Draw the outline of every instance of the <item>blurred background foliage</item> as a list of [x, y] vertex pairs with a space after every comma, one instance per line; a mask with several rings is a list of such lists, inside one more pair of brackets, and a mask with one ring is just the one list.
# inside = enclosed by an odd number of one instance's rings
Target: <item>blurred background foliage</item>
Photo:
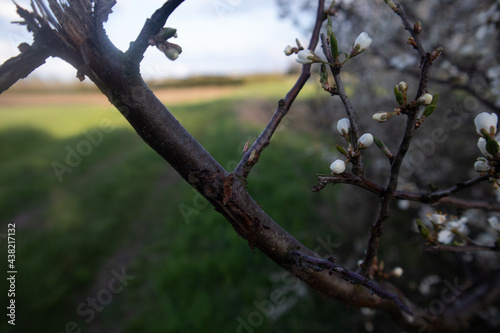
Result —
[[[6, 223], [16, 223], [17, 278], [16, 285], [17, 325], [13, 327], [2, 321], [1, 332], [64, 332], [71, 321], [84, 332], [326, 332], [397, 331], [397, 327], [386, 315], [362, 311], [323, 297], [292, 278], [235, 234], [229, 225], [132, 131], [126, 121], [91, 89], [84, 89], [85, 101], [74, 100], [72, 87], [49, 89], [45, 86], [11, 91], [0, 97], [0, 222], [0, 246], [5, 249]], [[444, 46], [443, 58], [435, 64], [429, 90], [441, 95], [437, 111], [422, 126], [409, 153], [401, 188], [444, 188], [474, 176], [473, 164], [478, 154], [473, 118], [482, 111], [497, 112], [499, 105], [498, 28], [499, 16], [498, 1], [440, 1], [403, 2], [412, 20], [421, 19], [426, 50]], [[346, 116], [339, 100], [321, 91], [315, 74], [250, 175], [249, 192], [279, 224], [321, 255], [334, 255], [340, 264], [355, 270], [366, 244], [370, 224], [377, 213], [377, 197], [358, 189], [339, 185], [314, 194], [311, 190], [319, 173], [329, 173], [328, 165], [338, 156], [334, 145], [344, 143], [334, 128], [338, 120]], [[376, 111], [391, 111], [396, 105], [391, 89], [401, 80], [406, 80], [415, 92], [418, 79], [418, 60], [409, 46], [399, 20], [381, 1], [337, 1], [339, 8], [334, 27], [341, 50], [348, 51], [357, 35], [365, 30], [375, 39], [371, 49], [348, 63], [342, 75], [359, 118], [361, 131], [373, 133], [395, 151], [403, 132], [404, 119], [398, 117], [379, 125], [370, 118]], [[174, 103], [164, 99], [169, 109], [203, 146], [227, 169], [236, 166], [245, 142], [256, 138], [296, 76], [262, 75], [242, 78], [204, 77], [150, 84], [160, 96], [166, 88], [177, 96], [194, 86], [215, 97], [196, 98], [199, 89]], [[486, 214], [476, 210], [463, 211], [444, 207], [394, 203], [391, 219], [387, 222], [379, 254], [388, 271], [401, 265], [405, 275], [392, 281], [424, 309], [440, 293], [446, 280], [469, 285], [498, 269], [499, 256], [484, 254], [422, 253], [423, 240], [414, 230], [414, 219], [436, 210], [470, 217], [474, 237], [484, 232]], [[131, 278], [126, 286], [96, 313], [89, 323], [77, 310], [82, 303], [90, 310], [89, 299], [101, 295], [122, 268]], [[102, 131], [102, 141], [58, 182], [52, 162], [64, 163], [69, 148], [76, 150], [95, 131]], [[375, 146], [365, 151], [366, 177], [383, 184], [389, 175], [387, 161]], [[285, 19], [293, 19], [308, 30], [309, 20], [296, 20], [315, 12], [311, 1], [278, 1]], [[472, 324], [478, 331], [498, 330], [498, 303], [485, 308]], [[488, 183], [462, 193], [463, 197], [493, 201], [496, 197]], [[29, 90], [31, 96], [54, 96], [51, 102], [28, 105], [25, 93]], [[436, 127], [444, 132], [444, 142], [428, 140]], [[111, 122], [113, 129], [105, 134], [99, 126], [104, 118]], [[5, 272], [6, 251], [1, 250], [0, 259]], [[7, 294], [0, 292], [0, 304], [7, 304]], [[17, 96], [19, 104], [2, 103]], [[6, 279], [1, 279], [0, 290], [7, 290]]]

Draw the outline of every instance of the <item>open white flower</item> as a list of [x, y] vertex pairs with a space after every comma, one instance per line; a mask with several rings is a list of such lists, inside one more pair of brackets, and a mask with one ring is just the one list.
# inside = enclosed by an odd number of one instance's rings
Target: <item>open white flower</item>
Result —
[[337, 129], [340, 134], [344, 136], [350, 132], [350, 122], [348, 118], [341, 118], [337, 123]]
[[463, 217], [459, 219], [447, 222], [444, 229], [441, 230], [438, 234], [438, 242], [445, 244], [450, 244], [453, 240], [454, 236], [457, 234], [466, 236], [465, 235], [469, 234], [469, 230], [466, 224], [468, 221], [468, 217]]
[[437, 213], [432, 213], [434, 214], [429, 214], [428, 217], [429, 221], [430, 221], [435, 224], [443, 224], [446, 220], [447, 219], [446, 215]]
[[358, 145], [360, 149], [364, 149], [369, 147], [373, 144], [374, 140], [373, 135], [369, 133], [364, 133], [358, 140]]
[[302, 64], [311, 64], [315, 62], [315, 58], [317, 58], [317, 56], [310, 50], [302, 50], [298, 52], [297, 55], [296, 61]]
[[467, 223], [469, 219], [466, 217], [461, 217], [460, 219], [448, 222], [446, 225], [447, 228], [453, 231], [455, 231], [461, 234], [466, 235], [470, 232], [466, 224]]
[[445, 229], [443, 230], [441, 230], [438, 234], [438, 242], [444, 244], [449, 244], [452, 242], [454, 234], [449, 230]]
[[491, 113], [483, 112], [476, 116], [474, 120], [475, 125], [477, 133], [482, 136], [483, 136], [482, 131], [483, 130], [487, 132], [492, 137], [494, 137], [496, 133], [497, 129], [498, 117], [496, 113]]
[[369, 36], [367, 32], [362, 32], [356, 39], [354, 43], [353, 49], [352, 49], [350, 57], [352, 57], [361, 53], [367, 49], [371, 44], [373, 39]]
[[337, 159], [339, 160], [335, 160], [330, 166], [331, 171], [336, 174], [340, 174], [344, 172], [346, 168], [345, 162], [343, 160]]

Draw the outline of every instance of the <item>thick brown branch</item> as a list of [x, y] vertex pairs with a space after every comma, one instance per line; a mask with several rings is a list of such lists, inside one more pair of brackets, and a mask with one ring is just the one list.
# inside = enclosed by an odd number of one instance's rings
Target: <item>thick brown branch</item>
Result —
[[149, 45], [148, 41], [152, 36], [156, 35], [159, 31], [165, 24], [167, 20], [170, 15], [184, 0], [169, 0], [160, 8], [153, 14], [151, 18], [147, 20], [144, 26], [135, 41], [130, 43], [130, 48], [125, 52], [131, 62], [138, 64], [142, 61], [144, 53]]

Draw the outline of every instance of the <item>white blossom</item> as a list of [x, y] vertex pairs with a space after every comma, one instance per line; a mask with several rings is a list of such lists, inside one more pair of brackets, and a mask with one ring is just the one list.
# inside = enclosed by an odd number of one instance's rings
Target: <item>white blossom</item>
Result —
[[368, 133], [364, 133], [358, 140], [358, 147], [362, 149], [370, 147], [373, 143], [374, 139], [372, 134]]
[[499, 231], [500, 233], [500, 224], [499, 219], [495, 216], [491, 216], [493, 217], [489, 217], [487, 220], [491, 227], [497, 231]]
[[490, 167], [487, 160], [485, 158], [479, 157], [481, 158], [478, 158], [474, 165], [475, 170], [478, 172], [485, 172], [490, 170]]
[[343, 160], [337, 159], [339, 160], [335, 160], [330, 166], [331, 171], [336, 174], [340, 174], [344, 172], [346, 167], [345, 163]]
[[450, 221], [446, 224], [446, 227], [451, 230], [459, 233], [465, 235], [469, 233], [469, 230], [466, 224], [468, 222], [468, 218], [467, 217], [463, 217], [458, 220]]
[[437, 213], [432, 213], [434, 214], [429, 214], [428, 217], [429, 221], [430, 221], [435, 224], [442, 224], [447, 220], [446, 215], [441, 214]]
[[337, 123], [337, 129], [340, 134], [344, 136], [350, 132], [350, 122], [348, 118], [341, 118]]
[[483, 112], [476, 116], [474, 120], [475, 125], [477, 133], [482, 136], [484, 135], [480, 132], [483, 130], [485, 131], [493, 137], [495, 134], [497, 130], [498, 117], [496, 113], [491, 113]]
[[391, 275], [395, 277], [398, 277], [402, 276], [403, 272], [403, 269], [400, 267], [396, 267], [391, 271]]
[[292, 54], [293, 52], [292, 47], [289, 45], [287, 45], [284, 50], [284, 53], [288, 56]]
[[302, 64], [311, 64], [313, 63], [316, 56], [311, 50], [302, 50], [298, 52], [297, 55], [296, 61]]
[[427, 93], [419, 97], [417, 101], [418, 103], [425, 106], [430, 104], [432, 102], [433, 96], [431, 94]]
[[446, 229], [442, 230], [438, 233], [438, 242], [444, 244], [449, 244], [452, 242], [454, 234], [453, 236], [453, 234], [450, 230]]
[[352, 57], [364, 51], [370, 46], [372, 42], [372, 38], [369, 36], [367, 32], [361, 32], [363, 33], [359, 34], [354, 43], [354, 45], [350, 56]]

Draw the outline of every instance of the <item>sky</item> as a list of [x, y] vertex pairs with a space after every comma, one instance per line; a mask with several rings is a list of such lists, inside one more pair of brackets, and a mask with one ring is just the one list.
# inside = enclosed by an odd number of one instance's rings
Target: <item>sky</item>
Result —
[[[178, 29], [178, 38], [171, 41], [183, 47], [183, 53], [173, 62], [167, 59], [163, 53], [153, 47], [148, 48], [141, 66], [141, 71], [144, 78], [150, 80], [185, 77], [196, 75], [240, 75], [250, 73], [275, 72], [285, 72], [294, 62], [293, 57], [285, 57], [283, 50], [287, 44], [293, 45], [297, 37], [307, 46], [307, 37], [288, 20], [279, 18], [277, 4], [272, 0], [186, 0], [170, 17], [166, 25]], [[130, 42], [136, 38], [145, 21], [149, 17], [164, 3], [160, 0], [117, 0], [105, 28], [112, 42], [123, 51], [127, 49]], [[22, 42], [32, 43], [32, 37], [23, 26], [9, 23], [19, 19], [16, 13], [14, 4], [9, 0], [0, 0], [0, 46], [0, 62], [18, 54], [17, 46]], [[46, 64], [39, 68], [31, 75], [38, 78], [64, 81], [76, 78], [76, 70], [59, 59], [49, 59]], [[16, 0], [23, 8], [29, 8], [27, 0]]]

